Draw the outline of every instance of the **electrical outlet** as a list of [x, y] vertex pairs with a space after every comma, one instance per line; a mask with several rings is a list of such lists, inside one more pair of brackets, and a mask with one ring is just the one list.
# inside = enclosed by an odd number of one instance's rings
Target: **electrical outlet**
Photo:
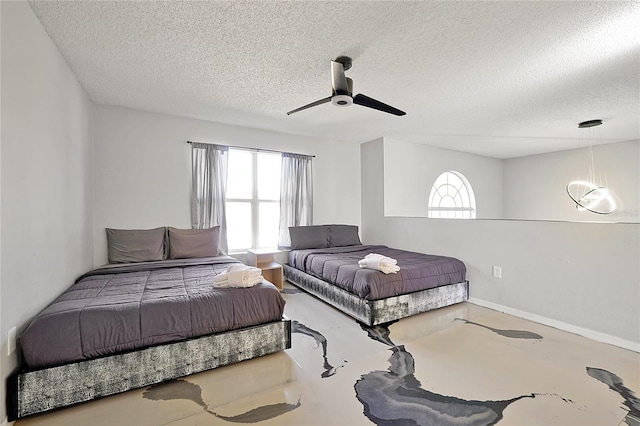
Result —
[[8, 332], [8, 355], [11, 355], [16, 349], [16, 327], [12, 327]]
[[492, 275], [495, 278], [501, 278], [501, 267], [499, 266], [493, 266]]

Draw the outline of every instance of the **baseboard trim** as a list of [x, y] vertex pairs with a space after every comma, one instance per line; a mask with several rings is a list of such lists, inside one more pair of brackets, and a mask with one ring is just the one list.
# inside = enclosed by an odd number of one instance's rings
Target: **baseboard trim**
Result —
[[8, 419], [8, 417], [5, 417], [0, 424], [0, 426], [9, 426]]
[[552, 327], [575, 334], [600, 342], [609, 344], [640, 353], [640, 342], [634, 342], [604, 333], [580, 327], [546, 317], [512, 308], [472, 297], [469, 297], [468, 302], [511, 315]]

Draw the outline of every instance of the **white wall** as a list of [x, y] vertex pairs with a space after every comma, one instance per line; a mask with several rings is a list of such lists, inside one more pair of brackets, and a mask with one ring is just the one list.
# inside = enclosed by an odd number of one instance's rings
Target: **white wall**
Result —
[[431, 189], [437, 177], [446, 171], [456, 171], [462, 173], [469, 181], [475, 194], [477, 217], [503, 217], [503, 181], [502, 160], [424, 145], [393, 140], [384, 137], [384, 210], [386, 216], [417, 217], [427, 217], [427, 209]]
[[105, 228], [148, 228], [167, 225], [190, 228], [190, 202], [191, 180], [190, 147], [186, 140], [286, 151], [314, 155], [314, 222], [360, 224], [360, 166], [358, 145], [294, 135], [115, 107], [96, 106], [94, 112], [95, 175], [94, 234], [94, 266], [107, 262]]
[[[1, 190], [0, 192], [0, 310], [2, 307], [2, 249], [1, 245], [2, 233], [2, 203]], [[2, 84], [0, 84], [0, 190], [2, 181], [1, 177], [2, 173], [2, 130]], [[5, 378], [7, 375], [4, 371], [4, 363], [0, 361], [0, 379], [2, 379], [2, 383], [5, 383]], [[3, 426], [5, 426], [6, 422], [5, 414], [6, 406], [4, 408], [0, 408], [0, 421]], [[5, 393], [6, 386], [1, 386], [0, 393], [0, 402], [4, 406], [4, 401], [6, 400]], [[4, 355], [2, 351], [5, 347], [5, 344], [0, 337], [0, 356]], [[2, 80], [2, 55], [0, 54], [0, 83]], [[2, 326], [2, 315], [0, 311], [0, 335], [4, 332], [4, 328]], [[0, 53], [2, 52], [2, 32], [0, 29]], [[2, 21], [2, 8], [0, 4], [0, 26]]]
[[[90, 136], [90, 120], [91, 102], [27, 3], [21, 2], [1, 2], [1, 95], [2, 111], [1, 180], [1, 274], [2, 296], [1, 302], [0, 355], [3, 379], [16, 367], [17, 355], [7, 356], [7, 332], [15, 325], [20, 332], [34, 316], [70, 285], [77, 276], [92, 266], [92, 225], [91, 220], [92, 190], [92, 150]], [[0, 420], [6, 415], [3, 395], [0, 411]]]
[[594, 162], [597, 178], [601, 177], [614, 196], [618, 207], [616, 211], [609, 215], [600, 215], [584, 211], [578, 211], [566, 192], [566, 185], [573, 180], [587, 180], [590, 161], [589, 149], [585, 148], [516, 158], [504, 160], [504, 217], [512, 219], [586, 221], [640, 222], [640, 140], [593, 146]]
[[441, 173], [451, 170], [462, 172], [470, 182], [476, 196], [477, 218], [494, 219], [626, 222], [640, 222], [640, 140], [593, 146], [597, 178], [601, 178], [612, 192], [617, 204], [617, 210], [608, 216], [577, 210], [566, 193], [566, 185], [573, 180], [587, 180], [589, 167], [589, 148], [584, 148], [503, 160], [384, 138], [384, 210], [386, 216], [413, 217], [426, 217], [431, 185]]
[[[568, 325], [606, 335], [624, 346], [640, 350], [640, 318], [638, 311], [640, 296], [640, 224], [611, 224], [490, 220], [467, 220], [385, 217], [382, 191], [384, 178], [383, 173], [385, 151], [381, 139], [361, 145], [362, 177], [362, 238], [366, 244], [383, 244], [409, 250], [455, 256], [467, 265], [471, 296], [480, 300], [539, 316]], [[502, 279], [491, 278], [491, 269], [494, 265], [502, 267]]]

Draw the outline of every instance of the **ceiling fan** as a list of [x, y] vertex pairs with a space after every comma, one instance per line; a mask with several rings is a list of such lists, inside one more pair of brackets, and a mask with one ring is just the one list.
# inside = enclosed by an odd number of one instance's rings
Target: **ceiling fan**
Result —
[[331, 60], [332, 86], [332, 95], [328, 97], [303, 106], [288, 112], [288, 115], [313, 107], [330, 102], [334, 105], [341, 107], [351, 106], [354, 103], [359, 105], [378, 110], [398, 116], [406, 115], [406, 112], [400, 110], [389, 105], [369, 97], [362, 94], [352, 95], [353, 89], [353, 80], [345, 76], [345, 71], [351, 68], [352, 64], [352, 58], [345, 56], [339, 56], [335, 61]]

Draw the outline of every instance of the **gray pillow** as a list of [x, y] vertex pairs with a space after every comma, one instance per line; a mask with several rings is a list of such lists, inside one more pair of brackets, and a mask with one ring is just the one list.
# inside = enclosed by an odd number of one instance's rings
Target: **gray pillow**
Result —
[[164, 227], [160, 227], [155, 229], [143, 230], [127, 230], [106, 228], [108, 248], [108, 259], [109, 263], [126, 263], [164, 260], [165, 252], [165, 235], [166, 231]]
[[328, 227], [324, 225], [317, 225], [315, 226], [307, 226], [289, 227], [290, 238], [291, 242], [291, 250], [302, 249], [321, 248], [325, 248], [329, 247], [329, 234]]
[[171, 259], [193, 258], [214, 257], [219, 255], [219, 240], [220, 226], [215, 226], [211, 228], [199, 229], [177, 229], [172, 227], [168, 227], [169, 257]]
[[329, 229], [329, 247], [338, 247], [358, 245], [362, 244], [359, 238], [358, 231], [358, 226], [352, 225], [327, 225]]

